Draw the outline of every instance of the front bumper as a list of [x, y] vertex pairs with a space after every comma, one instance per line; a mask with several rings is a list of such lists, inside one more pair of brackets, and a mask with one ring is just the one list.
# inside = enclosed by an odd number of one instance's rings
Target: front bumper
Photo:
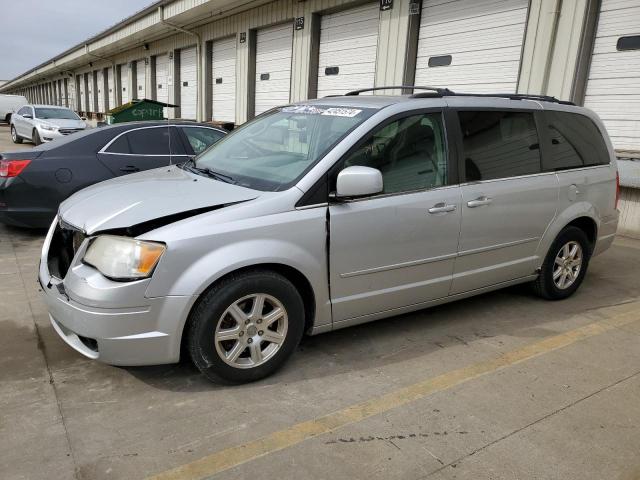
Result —
[[145, 281], [126, 283], [108, 281], [92, 268], [78, 262], [87, 247], [80, 247], [64, 279], [60, 280], [49, 273], [47, 263], [48, 250], [57, 218], [49, 232], [44, 244], [39, 273], [39, 279], [53, 328], [67, 344], [86, 357], [110, 364], [128, 366], [165, 364], [179, 361], [182, 331], [188, 314], [195, 300], [192, 296], [172, 296], [149, 298], [134, 293], [142, 291]]
[[43, 142], [48, 142], [68, 135], [76, 132], [77, 131], [82, 131], [82, 129], [66, 129], [46, 130], [40, 126], [36, 127], [37, 128], [40, 138]]

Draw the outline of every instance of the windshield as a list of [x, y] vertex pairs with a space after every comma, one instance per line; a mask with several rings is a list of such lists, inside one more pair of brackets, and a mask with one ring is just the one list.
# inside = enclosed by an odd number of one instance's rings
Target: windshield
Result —
[[216, 174], [227, 181], [251, 188], [266, 191], [277, 191], [288, 188], [329, 151], [333, 145], [343, 138], [353, 129], [373, 114], [376, 110], [345, 107], [327, 107], [312, 105], [295, 105], [272, 110], [262, 115], [224, 138], [194, 160], [195, 171], [206, 171], [210, 174]]
[[41, 119], [61, 119], [80, 120], [80, 117], [71, 110], [62, 108], [35, 108], [35, 114], [36, 118]]

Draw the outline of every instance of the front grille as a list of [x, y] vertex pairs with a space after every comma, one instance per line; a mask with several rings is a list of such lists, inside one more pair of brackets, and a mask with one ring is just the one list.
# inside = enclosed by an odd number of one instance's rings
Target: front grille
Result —
[[63, 134], [61, 135], [66, 135], [80, 131], [81, 129], [77, 129], [67, 128], [65, 129], [59, 129], [59, 133]]
[[55, 277], [63, 280], [77, 252], [85, 238], [84, 233], [74, 227], [59, 222], [56, 226], [52, 237], [47, 256], [47, 263], [50, 274]]

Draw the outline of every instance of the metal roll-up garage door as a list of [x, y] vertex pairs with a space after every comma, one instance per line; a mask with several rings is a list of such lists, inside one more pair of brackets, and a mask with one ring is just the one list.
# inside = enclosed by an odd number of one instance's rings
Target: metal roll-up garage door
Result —
[[134, 95], [134, 97], [140, 99], [144, 99], [146, 94], [146, 64], [145, 60], [140, 60], [136, 62], [136, 85]]
[[94, 97], [94, 91], [93, 72], [88, 72], [86, 75], [86, 83], [88, 95], [88, 99], [87, 110], [89, 112], [95, 112]]
[[85, 91], [85, 84], [84, 75], [81, 75], [77, 77], [79, 82], [80, 106], [80, 110], [83, 112], [87, 112], [86, 98]]
[[318, 98], [330, 95], [341, 95], [351, 90], [374, 87], [379, 21], [379, 3], [374, 3], [321, 17], [321, 24], [318, 69]]
[[116, 88], [115, 90], [114, 76], [113, 67], [109, 67], [107, 75], [107, 85], [108, 111], [116, 107], [115, 97]]
[[197, 62], [196, 47], [180, 50], [180, 117], [186, 119], [196, 119], [197, 113]]
[[63, 84], [63, 80], [58, 80], [57, 84], [58, 90], [58, 105], [63, 106], [65, 105], [64, 100]]
[[127, 104], [130, 100], [130, 95], [128, 83], [129, 83], [129, 66], [126, 64], [122, 64], [120, 70], [120, 84], [121, 100], [121, 104]]
[[212, 49], [212, 120], [224, 122], [235, 122], [236, 79], [236, 38], [234, 37], [213, 42]]
[[[159, 55], [155, 57], [155, 97], [158, 102], [168, 103], [169, 98], [168, 80], [168, 72], [169, 60], [168, 55], [164, 54], [165, 55]], [[163, 111], [164, 118], [168, 117], [168, 109], [164, 107]]]
[[76, 97], [76, 89], [74, 80], [70, 78], [66, 79], [67, 87], [66, 91], [68, 100], [68, 107], [74, 110], [78, 109], [77, 108]]
[[256, 74], [255, 97], [255, 116], [271, 108], [288, 103], [290, 98], [292, 39], [293, 29], [292, 24], [285, 24], [258, 30], [256, 41]]
[[97, 83], [98, 105], [98, 112], [103, 113], [105, 112], [105, 102], [104, 98], [105, 93], [104, 86], [104, 80], [103, 69], [97, 71]]
[[424, 0], [421, 15], [416, 68], [415, 85], [425, 85], [446, 87], [455, 90], [477, 93], [515, 93], [517, 88], [528, 9], [528, 0]]
[[592, 59], [588, 79], [584, 104], [598, 113], [604, 122], [616, 150], [640, 152], [640, 3], [636, 0], [602, 0]]

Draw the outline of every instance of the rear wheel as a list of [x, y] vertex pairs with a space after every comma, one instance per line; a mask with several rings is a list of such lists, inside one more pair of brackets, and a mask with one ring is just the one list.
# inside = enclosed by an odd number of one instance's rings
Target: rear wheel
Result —
[[34, 129], [32, 135], [32, 143], [36, 145], [36, 146], [41, 144], [42, 142], [38, 132], [37, 129]]
[[23, 143], [23, 139], [20, 137], [18, 135], [14, 125], [11, 125], [11, 137], [13, 142], [19, 144]]
[[585, 276], [592, 251], [592, 247], [585, 233], [579, 228], [571, 226], [562, 230], [553, 243], [543, 263], [539, 277], [534, 283], [534, 289], [539, 296], [551, 300], [557, 300], [569, 297], [579, 288]]
[[302, 298], [292, 283], [277, 273], [268, 271], [251, 271], [238, 274], [226, 279], [206, 292], [193, 312], [187, 334], [187, 344], [192, 360], [199, 370], [212, 381], [220, 383], [243, 383], [258, 380], [275, 372], [293, 352], [302, 337], [304, 326], [304, 310]]

